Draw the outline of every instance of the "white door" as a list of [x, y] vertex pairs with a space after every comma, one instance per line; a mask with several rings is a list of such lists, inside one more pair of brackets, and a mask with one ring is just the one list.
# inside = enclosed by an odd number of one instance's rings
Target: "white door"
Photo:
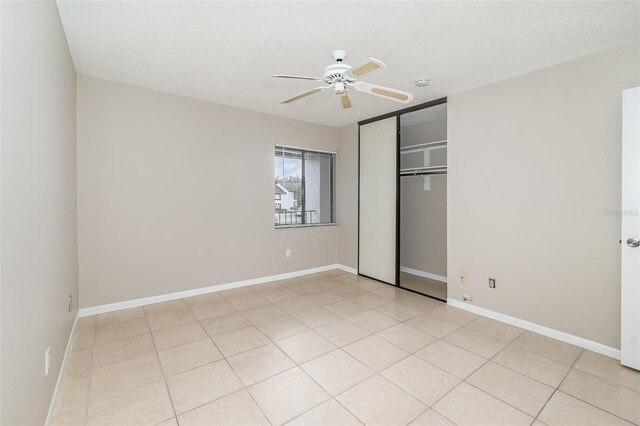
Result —
[[623, 91], [623, 132], [622, 155], [622, 191], [621, 278], [621, 364], [640, 370], [640, 197], [640, 87]]
[[359, 163], [359, 238], [358, 273], [391, 284], [396, 284], [396, 247], [397, 185], [397, 117], [393, 117], [360, 126]]

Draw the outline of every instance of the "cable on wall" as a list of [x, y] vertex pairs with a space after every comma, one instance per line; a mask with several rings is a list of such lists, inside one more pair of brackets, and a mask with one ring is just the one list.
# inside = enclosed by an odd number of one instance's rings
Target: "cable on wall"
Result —
[[462, 286], [461, 285], [460, 279], [458, 279], [457, 284], [460, 289], [463, 296], [463, 301], [472, 302], [473, 302], [473, 298], [467, 295]]

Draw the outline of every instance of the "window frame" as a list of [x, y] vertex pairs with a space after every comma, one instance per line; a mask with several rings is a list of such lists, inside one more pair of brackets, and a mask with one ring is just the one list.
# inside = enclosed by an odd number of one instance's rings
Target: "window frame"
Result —
[[[337, 152], [325, 150], [279, 144], [275, 144], [274, 149], [274, 155], [279, 150], [277, 149], [299, 151], [301, 158], [301, 223], [297, 224], [274, 224], [275, 229], [307, 228], [310, 227], [337, 226], [336, 215], [336, 187], [335, 189], [336, 178]], [[306, 223], [306, 187], [305, 164], [305, 156], [307, 153], [318, 154], [329, 154], [330, 164], [330, 218], [330, 222], [320, 223]], [[274, 156], [274, 161], [278, 157]]]

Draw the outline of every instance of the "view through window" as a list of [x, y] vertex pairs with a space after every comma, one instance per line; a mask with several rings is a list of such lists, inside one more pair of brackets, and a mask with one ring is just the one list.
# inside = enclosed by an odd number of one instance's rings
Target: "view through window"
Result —
[[334, 223], [334, 182], [335, 154], [282, 146], [275, 146], [275, 194], [274, 198], [275, 210], [275, 227], [281, 227], [318, 225]]

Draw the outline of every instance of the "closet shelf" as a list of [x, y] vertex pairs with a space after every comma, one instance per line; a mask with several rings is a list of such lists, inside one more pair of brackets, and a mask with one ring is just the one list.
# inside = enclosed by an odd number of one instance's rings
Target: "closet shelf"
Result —
[[448, 141], [446, 140], [442, 140], [440, 141], [428, 142], [424, 143], [411, 145], [402, 147], [400, 149], [401, 152], [407, 150], [416, 149], [416, 148], [433, 146], [442, 145], [446, 145]]

